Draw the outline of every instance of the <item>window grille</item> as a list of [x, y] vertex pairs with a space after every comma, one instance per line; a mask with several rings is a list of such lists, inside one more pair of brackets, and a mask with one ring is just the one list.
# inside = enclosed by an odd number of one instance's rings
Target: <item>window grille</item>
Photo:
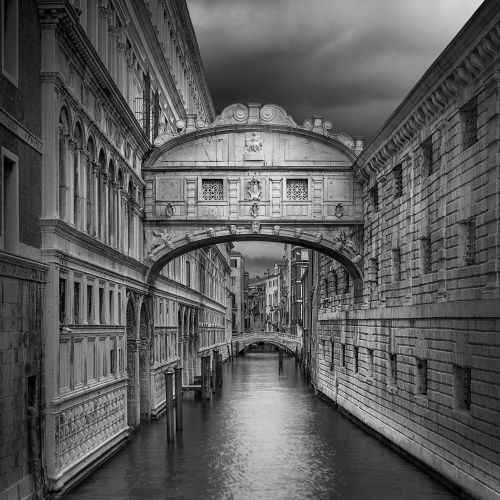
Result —
[[67, 280], [64, 278], [60, 278], [59, 281], [59, 322], [61, 323], [65, 323], [66, 319], [66, 292]]
[[427, 360], [424, 359], [416, 358], [417, 364], [416, 363], [417, 369], [417, 385], [416, 390], [417, 394], [427, 394]]
[[205, 201], [219, 201], [223, 200], [223, 179], [206, 179], [202, 181], [202, 199]]
[[431, 236], [426, 237], [422, 238], [422, 248], [423, 270], [424, 273], [430, 273], [432, 270], [432, 255]]
[[308, 199], [308, 179], [287, 179], [286, 184], [287, 199], [295, 201], [303, 201]]
[[393, 258], [393, 271], [394, 281], [398, 281], [401, 280], [401, 253], [400, 248], [397, 248], [392, 250]]
[[462, 108], [463, 136], [463, 146], [464, 150], [467, 149], [475, 143], [476, 143], [478, 139], [477, 134], [477, 123], [478, 117], [477, 100], [478, 99], [474, 98]]
[[378, 187], [376, 183], [370, 190], [370, 195], [372, 202], [374, 210], [374, 211], [378, 211], [379, 209], [379, 204]]
[[465, 222], [465, 261], [466, 265], [472, 265], [476, 263], [475, 240], [476, 242], [475, 231], [475, 219], [471, 219]]
[[345, 355], [346, 353], [346, 348], [345, 344], [341, 344], [341, 366], [344, 367], [345, 367], [345, 363], [346, 359]]
[[392, 352], [389, 356], [390, 379], [390, 384], [396, 384], [397, 382], [397, 355], [393, 353]]
[[330, 350], [331, 355], [330, 360], [330, 371], [333, 371], [334, 369], [334, 341], [332, 337], [330, 340], [330, 346], [331, 352]]
[[455, 365], [453, 370], [454, 374], [454, 384], [455, 406], [460, 409], [466, 410], [470, 410], [471, 406], [471, 367], [463, 367]]
[[442, 140], [440, 131], [436, 131], [435, 133], [428, 137], [425, 141], [421, 143], [421, 147], [423, 158], [423, 171], [430, 175], [435, 172], [439, 168], [441, 161], [441, 144]]
[[357, 346], [353, 346], [354, 361], [354, 365], [355, 371], [357, 374], [359, 370], [359, 349]]
[[367, 349], [367, 376], [369, 377], [373, 377], [373, 363], [374, 353], [373, 349]]
[[398, 198], [402, 196], [403, 192], [403, 186], [402, 165], [400, 164], [393, 169], [394, 183], [394, 198]]
[[80, 283], [78, 282], [74, 282], [74, 324], [79, 324], [80, 322]]
[[378, 258], [372, 258], [371, 261], [371, 265], [374, 285], [377, 286], [379, 285], [378, 274], [379, 276], [379, 269]]

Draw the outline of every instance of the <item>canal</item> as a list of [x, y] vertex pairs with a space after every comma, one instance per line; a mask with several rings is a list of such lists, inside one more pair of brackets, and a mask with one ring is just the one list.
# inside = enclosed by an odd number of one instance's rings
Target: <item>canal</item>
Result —
[[184, 431], [173, 444], [166, 446], [166, 426], [164, 417], [143, 426], [132, 438], [129, 444], [77, 487], [64, 496], [64, 500], [106, 499], [184, 499], [188, 500], [203, 499], [269, 499], [416, 500], [451, 499], [458, 498], [439, 483], [359, 428], [337, 411], [316, 397], [305, 381], [293, 358], [285, 358], [283, 373], [278, 375], [278, 354], [259, 353], [238, 358], [224, 365], [224, 387], [209, 402], [196, 401], [188, 396], [184, 403]]

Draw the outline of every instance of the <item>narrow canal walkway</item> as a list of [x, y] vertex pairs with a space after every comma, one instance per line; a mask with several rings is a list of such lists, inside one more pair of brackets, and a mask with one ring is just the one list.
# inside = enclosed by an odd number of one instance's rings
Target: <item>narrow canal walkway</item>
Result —
[[315, 397], [305, 382], [293, 358], [285, 358], [283, 374], [278, 375], [278, 356], [274, 354], [251, 354], [228, 363], [224, 366], [224, 387], [211, 401], [203, 403], [189, 399], [184, 403], [184, 431], [174, 444], [166, 446], [166, 427], [164, 417], [142, 427], [129, 444], [83, 483], [65, 496], [64, 500], [111, 499], [178, 499], [195, 500], [216, 499], [275, 500], [279, 499], [416, 500], [453, 499], [457, 497], [433, 479], [367, 434], [334, 409]]

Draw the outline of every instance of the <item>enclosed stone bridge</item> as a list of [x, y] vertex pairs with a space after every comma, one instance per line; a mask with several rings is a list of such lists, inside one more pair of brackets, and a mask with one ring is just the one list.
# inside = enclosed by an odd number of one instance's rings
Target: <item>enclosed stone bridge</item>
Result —
[[300, 351], [302, 345], [302, 341], [301, 337], [294, 336], [290, 336], [286, 334], [275, 332], [261, 332], [250, 332], [234, 336], [233, 334], [233, 352], [238, 355], [253, 344], [267, 344], [272, 345], [284, 350], [290, 354], [295, 355]]
[[359, 296], [362, 288], [363, 205], [361, 187], [353, 176], [352, 165], [363, 146], [361, 139], [354, 139], [345, 134], [331, 132], [332, 124], [316, 116], [299, 126], [277, 105], [235, 104], [227, 108], [210, 125], [191, 116], [185, 121], [178, 122], [176, 131], [167, 130], [155, 140], [156, 148], [145, 162], [142, 170], [146, 183], [145, 245], [147, 250], [148, 282], [153, 285], [158, 274], [166, 263], [182, 254], [200, 247], [231, 241], [257, 240], [290, 243], [314, 249], [330, 256], [342, 263], [353, 280], [355, 296]]

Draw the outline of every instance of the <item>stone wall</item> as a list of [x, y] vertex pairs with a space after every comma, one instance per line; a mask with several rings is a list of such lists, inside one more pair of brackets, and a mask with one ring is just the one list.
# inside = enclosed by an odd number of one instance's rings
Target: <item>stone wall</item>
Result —
[[40, 462], [40, 441], [41, 437], [37, 428], [41, 421], [41, 407], [43, 384], [41, 379], [42, 359], [42, 300], [45, 272], [42, 265], [6, 254], [1, 254], [0, 271], [0, 450], [0, 499], [15, 498], [22, 499], [30, 497], [36, 489], [41, 490], [43, 481]]

